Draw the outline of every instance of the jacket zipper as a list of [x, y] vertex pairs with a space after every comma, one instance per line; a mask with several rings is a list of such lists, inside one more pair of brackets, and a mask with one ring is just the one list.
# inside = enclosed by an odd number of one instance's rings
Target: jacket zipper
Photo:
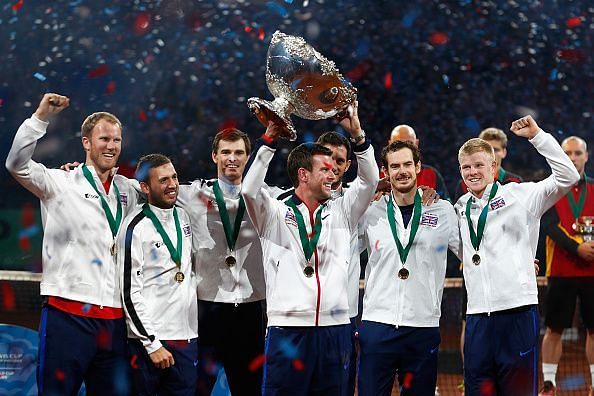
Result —
[[[318, 258], [317, 247], [314, 251], [315, 268], [315, 272], [317, 288], [316, 310], [315, 319], [315, 326], [317, 327], [319, 324], [319, 313], [321, 297], [321, 291], [319, 275], [318, 271], [319, 267], [319, 262]], [[313, 212], [308, 209], [310, 219], [310, 223], [312, 231], [310, 238], [313, 237], [315, 223], [314, 222]], [[321, 206], [320, 209], [321, 211]]]

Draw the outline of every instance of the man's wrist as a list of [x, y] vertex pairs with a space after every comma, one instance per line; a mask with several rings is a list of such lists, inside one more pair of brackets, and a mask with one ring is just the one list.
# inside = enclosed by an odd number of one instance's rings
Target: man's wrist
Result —
[[365, 132], [362, 128], [357, 135], [351, 135], [350, 140], [350, 141], [356, 145], [361, 143], [365, 138], [366, 136]]

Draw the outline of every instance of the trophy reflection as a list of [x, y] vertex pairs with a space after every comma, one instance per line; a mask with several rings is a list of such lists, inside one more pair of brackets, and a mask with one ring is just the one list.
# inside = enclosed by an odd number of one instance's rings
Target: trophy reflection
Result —
[[269, 90], [275, 98], [272, 102], [260, 98], [252, 97], [246, 102], [263, 126], [267, 126], [270, 119], [282, 128], [281, 136], [292, 140], [296, 140], [296, 131], [290, 117], [293, 113], [302, 118], [313, 120], [327, 119], [336, 115], [356, 100], [356, 89], [339, 72], [334, 63], [323, 56], [305, 42], [304, 38], [287, 35], [277, 30], [273, 35], [267, 54], [266, 69], [266, 82]]
[[573, 230], [585, 241], [594, 241], [594, 216], [582, 216], [575, 220], [577, 221], [572, 225]]

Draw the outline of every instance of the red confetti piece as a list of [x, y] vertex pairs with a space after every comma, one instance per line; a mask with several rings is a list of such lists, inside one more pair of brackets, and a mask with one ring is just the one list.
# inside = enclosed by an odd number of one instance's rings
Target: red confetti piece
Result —
[[59, 381], [64, 381], [65, 377], [65, 373], [61, 370], [60, 369], [56, 369], [55, 374], [56, 379]]
[[146, 122], [147, 120], [147, 116], [145, 112], [146, 111], [141, 110], [140, 112], [139, 110], [138, 116], [141, 121]]
[[292, 363], [295, 370], [299, 371], [303, 371], [304, 370], [304, 366], [303, 362], [299, 359], [294, 359]]
[[147, 32], [150, 27], [151, 16], [147, 13], [140, 13], [136, 18], [134, 24], [134, 32], [137, 34], [143, 34]]
[[108, 73], [109, 71], [109, 66], [105, 64], [103, 64], [89, 71], [88, 76], [90, 78], [96, 78], [104, 75]]
[[2, 107], [4, 103], [4, 101], [1, 97], [0, 99], [0, 107]]
[[133, 354], [130, 360], [130, 366], [134, 369], [138, 369], [137, 360], [138, 358], [136, 354]]
[[4, 310], [9, 311], [14, 310], [16, 306], [16, 300], [15, 296], [14, 291], [11, 285], [8, 281], [0, 281], [3, 300], [3, 304]]
[[111, 336], [109, 332], [105, 329], [100, 329], [97, 334], [96, 339], [97, 344], [98, 348], [103, 349], [109, 349], [111, 345]]
[[265, 33], [263, 28], [259, 28], [259, 37], [258, 35], [259, 40], [263, 41], [265, 37]]
[[18, 2], [12, 5], [12, 11], [17, 12], [22, 7], [24, 2], [23, 0], [19, 0]]
[[362, 79], [370, 70], [371, 68], [371, 64], [367, 61], [366, 61], [359, 64], [352, 69], [346, 73], [347, 78], [353, 81]]
[[442, 45], [446, 44], [449, 40], [449, 38], [447, 34], [442, 32], [435, 32], [430, 35], [429, 40], [430, 43], [435, 46]]
[[391, 90], [393, 86], [392, 74], [391, 72], [387, 72], [384, 77], [384, 86], [386, 90]]
[[110, 81], [107, 85], [105, 90], [106, 94], [112, 94], [116, 89], [116, 85], [115, 81]]
[[412, 373], [408, 372], [406, 372], [403, 380], [402, 385], [404, 389], [408, 389], [411, 387], [411, 383], [413, 379], [414, 375]]
[[251, 26], [245, 26], [244, 31], [247, 33], [253, 32], [251, 31], [253, 30]]
[[249, 364], [248, 368], [250, 372], [254, 372], [258, 370], [261, 366], [262, 367], [265, 361], [265, 356], [266, 355], [262, 354], [252, 360]]
[[558, 57], [570, 63], [578, 63], [585, 60], [586, 56], [582, 50], [578, 49], [562, 49], [558, 51]]
[[580, 17], [572, 17], [574, 18], [569, 18], [566, 22], [566, 26], [569, 28], [573, 28], [578, 26], [582, 24], [582, 18]]
[[484, 380], [480, 385], [480, 395], [483, 396], [493, 396], [496, 394], [495, 390], [495, 386], [493, 382], [490, 380]]

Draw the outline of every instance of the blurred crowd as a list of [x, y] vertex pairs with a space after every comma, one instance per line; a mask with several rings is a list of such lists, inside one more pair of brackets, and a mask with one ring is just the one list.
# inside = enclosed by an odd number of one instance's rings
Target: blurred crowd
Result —
[[[140, 154], [158, 151], [172, 157], [183, 181], [214, 174], [210, 153], [212, 137], [222, 127], [237, 126], [255, 139], [264, 131], [245, 103], [250, 96], [273, 99], [265, 84], [266, 51], [274, 30], [300, 36], [336, 64], [342, 73], [358, 88], [359, 112], [364, 128], [376, 146], [384, 145], [393, 126], [405, 123], [416, 128], [424, 161], [440, 169], [453, 193], [458, 177], [456, 154], [460, 144], [490, 125], [507, 130], [512, 119], [531, 113], [543, 128], [559, 138], [575, 134], [590, 142], [594, 132], [594, 73], [593, 54], [594, 8], [589, 1], [420, 0], [415, 2], [358, 0], [212, 1], [185, 0], [116, 2], [71, 0], [34, 3], [14, 0], [0, 7], [0, 50], [4, 57], [0, 65], [0, 103], [1, 151], [4, 159], [17, 127], [31, 113], [43, 92], [58, 92], [71, 97], [71, 107], [55, 121], [37, 149], [37, 159], [51, 166], [82, 159], [79, 127], [86, 114], [101, 110], [112, 111], [125, 125], [122, 162], [132, 169]], [[522, 141], [511, 136], [505, 168], [529, 180], [541, 178], [542, 159]], [[22, 200], [36, 200], [4, 173], [0, 200], [0, 208], [20, 207]], [[335, 121], [307, 121], [294, 118], [300, 140], [312, 140], [324, 131], [337, 128]], [[288, 183], [281, 157], [268, 182], [284, 185]]]

